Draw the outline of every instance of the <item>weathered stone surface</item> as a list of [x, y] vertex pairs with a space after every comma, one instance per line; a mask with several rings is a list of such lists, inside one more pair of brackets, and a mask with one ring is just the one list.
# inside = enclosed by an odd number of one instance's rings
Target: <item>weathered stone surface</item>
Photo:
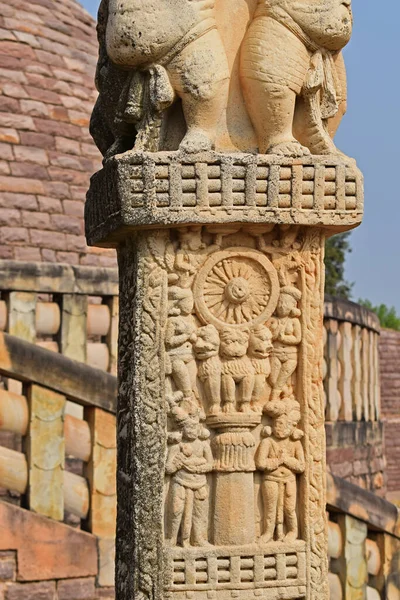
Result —
[[50, 390], [34, 385], [31, 386], [28, 400], [30, 408], [30, 422], [27, 437], [27, 451], [29, 467], [29, 506], [31, 510], [55, 520], [62, 521], [64, 516], [64, 495], [63, 491], [64, 479], [65, 446], [64, 433], [64, 415], [66, 401], [65, 397]]
[[55, 582], [40, 582], [38, 583], [32, 583], [22, 584], [16, 583], [7, 588], [5, 596], [6, 600], [25, 600], [29, 597], [29, 600], [56, 600], [56, 589]]
[[[18, 580], [22, 582], [41, 581], [61, 578], [82, 577], [89, 577], [97, 575], [97, 553], [95, 537], [91, 535], [11, 505], [0, 502], [0, 550], [13, 550], [17, 552], [18, 568]], [[62, 548], [62, 552], [54, 550]], [[21, 596], [25, 600], [28, 596]]]
[[[117, 548], [117, 578], [122, 599], [131, 588], [135, 572], [126, 567], [130, 556], [137, 551], [134, 540], [147, 538], [146, 551], [138, 554], [137, 573], [139, 589], [150, 595], [149, 583], [160, 585], [164, 559], [164, 584], [175, 597], [185, 590], [197, 593], [196, 576], [190, 565], [195, 558], [210, 565], [245, 552], [255, 564], [263, 557], [272, 564], [294, 551], [298, 566], [289, 586], [286, 575], [270, 575], [274, 593], [297, 599], [326, 583], [326, 555], [313, 552], [306, 544], [305, 531], [321, 545], [325, 545], [323, 478], [325, 473], [322, 392], [322, 358], [317, 341], [321, 340], [322, 304], [310, 306], [317, 288], [322, 295], [320, 232], [265, 226], [269, 233], [256, 226], [231, 225], [225, 236], [224, 229], [190, 228], [179, 231], [137, 233], [131, 247], [123, 243], [119, 249], [121, 272], [130, 277], [121, 278], [121, 318], [133, 312], [138, 326], [123, 328], [120, 340], [121, 364], [130, 367], [121, 370], [118, 481], [121, 506], [119, 513]], [[296, 489], [311, 470], [321, 483], [311, 501], [296, 513], [295, 506]], [[263, 477], [263, 505], [259, 507], [264, 524], [257, 524], [253, 510], [254, 483]], [[163, 545], [160, 508], [163, 504], [164, 468], [167, 474], [166, 529], [165, 553]], [[306, 581], [304, 566], [310, 556], [320, 567], [318, 579]], [[301, 429], [296, 427], [306, 406], [313, 416], [313, 434], [304, 420]], [[251, 571], [248, 581], [253, 589], [264, 589], [260, 573]], [[248, 501], [245, 512], [233, 501], [238, 488]], [[250, 284], [254, 298], [260, 296], [260, 309], [242, 293]], [[188, 578], [179, 583], [178, 565], [187, 561]], [[209, 571], [207, 591], [222, 590]], [[216, 485], [214, 498], [204, 475], [210, 471]], [[289, 455], [286, 468], [275, 458], [281, 450]], [[274, 249], [283, 248], [285, 243], [291, 244], [288, 254], [273, 256]], [[273, 500], [280, 481], [284, 481], [284, 497]], [[169, 416], [169, 434], [165, 434], [165, 399]], [[201, 402], [200, 414], [196, 408], [194, 388]], [[183, 502], [193, 502], [193, 513], [188, 513]], [[302, 378], [295, 375], [299, 361], [303, 366]], [[182, 451], [193, 457], [193, 466], [183, 458]], [[204, 410], [207, 429], [199, 421]], [[139, 276], [138, 295], [132, 283]], [[136, 533], [123, 535], [132, 524]], [[264, 474], [253, 477], [256, 466]], [[231, 525], [219, 532], [224, 520]], [[227, 303], [224, 312], [216, 302]], [[169, 446], [164, 467], [165, 445]], [[262, 354], [251, 355], [252, 347]], [[208, 429], [211, 433], [212, 462]], [[299, 258], [292, 263], [291, 252]]]
[[0, 582], [9, 581], [15, 581], [16, 577], [17, 568], [16, 561], [16, 552], [8, 552], [2, 551], [0, 554]]
[[117, 382], [114, 376], [99, 370], [95, 370], [96, 376], [92, 376], [93, 372], [92, 368], [76, 361], [69, 359], [58, 354], [23, 341], [15, 337], [0, 333], [0, 367], [4, 375], [13, 376], [45, 386], [50, 386], [77, 403], [83, 405], [95, 406], [114, 413], [117, 390]]
[[297, 161], [290, 158], [263, 155], [208, 153], [190, 155], [179, 153], [147, 153], [129, 152], [107, 161], [103, 169], [92, 178], [85, 209], [87, 238], [91, 244], [116, 245], [120, 237], [119, 230], [128, 227], [134, 229], [142, 227], [222, 223], [279, 223], [283, 225], [311, 225], [340, 230], [354, 227], [361, 222], [363, 211], [363, 179], [354, 162], [333, 156], [305, 158]]
[[58, 581], [57, 588], [58, 600], [95, 600], [96, 596], [95, 583], [95, 578], [84, 578], [80, 579], [74, 579], [66, 581]]

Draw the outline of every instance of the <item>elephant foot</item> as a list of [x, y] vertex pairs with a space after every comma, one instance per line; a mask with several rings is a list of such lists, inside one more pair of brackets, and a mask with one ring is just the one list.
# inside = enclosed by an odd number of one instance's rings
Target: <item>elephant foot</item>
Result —
[[235, 407], [233, 403], [230, 402], [223, 405], [222, 411], [225, 413], [231, 413], [235, 412]]
[[189, 130], [182, 141], [180, 145], [180, 150], [189, 153], [194, 153], [206, 151], [210, 151], [213, 147], [213, 143], [210, 137], [203, 129], [194, 128]]
[[301, 145], [297, 140], [293, 139], [291, 140], [285, 141], [271, 145], [267, 150], [267, 154], [272, 154], [291, 157], [298, 158], [310, 155], [310, 150]]
[[221, 409], [220, 405], [219, 404], [215, 404], [211, 406], [209, 410], [209, 415], [217, 415], [220, 413]]
[[250, 402], [246, 402], [241, 405], [240, 410], [241, 413], [249, 413], [253, 412], [253, 410], [250, 404]]

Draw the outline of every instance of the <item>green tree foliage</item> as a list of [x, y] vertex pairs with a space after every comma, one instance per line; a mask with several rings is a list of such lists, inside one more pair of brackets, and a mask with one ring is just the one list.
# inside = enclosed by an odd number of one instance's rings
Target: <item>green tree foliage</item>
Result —
[[372, 311], [379, 317], [380, 323], [382, 327], [395, 330], [400, 332], [400, 318], [397, 314], [395, 307], [389, 307], [385, 304], [381, 304], [377, 306], [373, 306], [373, 304], [368, 300], [361, 300], [361, 298], [358, 302], [359, 304]]
[[346, 232], [327, 239], [325, 256], [326, 276], [325, 290], [326, 294], [339, 297], [350, 300], [353, 286], [353, 283], [349, 283], [344, 276], [345, 262], [347, 254], [352, 251], [349, 240], [350, 232]]

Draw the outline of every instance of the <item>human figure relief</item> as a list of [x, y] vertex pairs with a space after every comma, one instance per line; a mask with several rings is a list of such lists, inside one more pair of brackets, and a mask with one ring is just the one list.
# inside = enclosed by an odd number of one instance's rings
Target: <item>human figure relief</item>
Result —
[[281, 289], [280, 295], [276, 311], [276, 316], [271, 320], [270, 327], [273, 338], [273, 350], [271, 358], [271, 372], [270, 381], [273, 389], [272, 390], [271, 400], [278, 400], [286, 384], [290, 384], [290, 380], [296, 369], [298, 361], [298, 347], [301, 342], [302, 336], [300, 319], [301, 311], [297, 305], [302, 296], [301, 292], [296, 288], [292, 286], [286, 286]]
[[250, 412], [255, 379], [255, 371], [251, 360], [247, 355], [250, 338], [250, 332], [246, 329], [241, 329], [225, 327], [220, 334], [220, 353], [222, 360], [222, 383], [223, 413], [235, 412], [236, 408], [236, 387], [239, 386], [239, 398], [238, 403], [240, 412]]
[[272, 429], [268, 427], [264, 429], [265, 438], [261, 442], [257, 452], [255, 460], [257, 469], [264, 472], [262, 485], [263, 515], [263, 524], [260, 542], [267, 543], [274, 539], [278, 541], [295, 541], [298, 537], [298, 521], [296, 513], [297, 487], [297, 476], [305, 471], [305, 460], [304, 451], [300, 440], [303, 436], [303, 432], [297, 428], [301, 415], [299, 403], [292, 397], [285, 400], [268, 403], [264, 410], [267, 415], [273, 419]]
[[195, 330], [195, 323], [192, 314], [194, 304], [192, 291], [174, 286], [169, 288], [169, 316], [167, 323], [165, 335], [166, 359], [166, 374], [171, 376], [178, 390], [181, 391], [186, 399], [192, 399], [193, 393], [196, 389], [196, 364], [194, 358], [193, 348], [190, 340]]
[[241, 53], [241, 79], [246, 104], [257, 134], [260, 152], [298, 157], [311, 153], [316, 154], [338, 153], [332, 139], [346, 110], [347, 91], [345, 67], [341, 51], [350, 39], [352, 31], [351, 0], [259, 0], [255, 15], [244, 40]]
[[219, 356], [220, 342], [219, 334], [216, 328], [212, 325], [208, 325], [203, 327], [198, 328], [192, 338], [193, 347], [195, 356], [198, 362], [198, 367], [197, 376], [202, 383], [208, 407], [208, 414], [218, 414], [221, 409], [221, 379], [222, 369], [221, 360]]
[[260, 326], [251, 331], [249, 343], [248, 355], [253, 366], [255, 374], [254, 379], [254, 385], [252, 399], [252, 408], [257, 412], [261, 412], [265, 403], [268, 399], [270, 391], [269, 386], [267, 390], [266, 384], [271, 373], [270, 355], [273, 349], [272, 338], [272, 334], [268, 327]]
[[[133, 142], [127, 138], [128, 124], [133, 124], [140, 133], [152, 115], [160, 114], [172, 104], [178, 96], [181, 100], [188, 131], [180, 147], [189, 152], [212, 149], [215, 141], [217, 125], [227, 104], [229, 81], [229, 70], [225, 50], [216, 26], [214, 0], [102, 0], [99, 12], [99, 29], [100, 57], [97, 72], [97, 83], [100, 95], [94, 114], [94, 123], [99, 124], [103, 117], [108, 117], [108, 137], [115, 139], [108, 156], [132, 148]], [[96, 126], [94, 132], [96, 141], [103, 151], [104, 143], [96, 133]], [[120, 72], [128, 74], [121, 78]], [[160, 148], [142, 148], [156, 150]]]
[[301, 254], [299, 251], [302, 245], [300, 231], [300, 226], [290, 225], [282, 225], [277, 228], [278, 232], [278, 238], [268, 243], [263, 235], [257, 235], [257, 246], [260, 251], [271, 257], [273, 264], [277, 271], [280, 284], [283, 287], [291, 285], [297, 281], [300, 269], [303, 263]]
[[172, 415], [181, 432], [170, 437], [174, 445], [169, 445], [165, 469], [167, 474], [171, 475], [170, 502], [167, 506], [167, 538], [166, 543], [171, 546], [176, 546], [178, 542], [179, 531], [182, 546], [207, 546], [208, 504], [208, 487], [206, 473], [211, 472], [213, 468], [213, 458], [210, 446], [209, 433], [200, 423], [198, 414], [191, 414], [177, 407], [172, 410]]
[[[180, 285], [186, 288], [190, 287], [193, 283], [196, 274], [208, 255], [216, 251], [220, 248], [220, 244], [215, 244], [208, 245], [203, 242], [202, 237], [202, 227], [189, 227], [187, 228], [182, 228], [178, 230], [179, 240], [179, 248], [176, 253], [175, 265], [175, 269], [179, 277]], [[217, 236], [219, 239], [221, 236]]]

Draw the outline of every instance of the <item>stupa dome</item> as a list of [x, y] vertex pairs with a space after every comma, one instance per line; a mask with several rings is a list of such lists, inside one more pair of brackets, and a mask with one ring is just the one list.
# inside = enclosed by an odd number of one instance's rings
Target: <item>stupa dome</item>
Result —
[[27, 261], [48, 261], [87, 265], [115, 266], [114, 252], [87, 248], [84, 236], [83, 214], [85, 195], [91, 174], [100, 167], [100, 155], [89, 136], [88, 125], [96, 94], [94, 76], [97, 57], [97, 43], [95, 21], [76, 0], [8, 0], [0, 4], [0, 258]]

